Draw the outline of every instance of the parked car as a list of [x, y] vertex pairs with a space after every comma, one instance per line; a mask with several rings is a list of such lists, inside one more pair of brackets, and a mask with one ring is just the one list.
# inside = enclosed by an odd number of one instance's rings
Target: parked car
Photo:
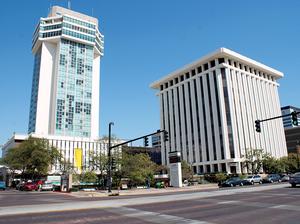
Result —
[[288, 182], [290, 178], [290, 176], [286, 174], [282, 175], [281, 176], [281, 181], [284, 182]]
[[289, 183], [290, 183], [292, 187], [296, 187], [297, 184], [300, 184], [300, 172], [298, 172], [290, 176], [290, 178]]
[[41, 190], [44, 191], [52, 191], [53, 189], [53, 184], [50, 182], [45, 181], [41, 186]]
[[21, 190], [28, 191], [38, 190], [38, 185], [37, 187], [36, 183], [32, 182], [28, 182], [23, 185]]
[[281, 182], [281, 178], [279, 174], [271, 174], [267, 175], [267, 177], [263, 179], [263, 182], [267, 183], [280, 182]]
[[25, 183], [24, 180], [23, 182], [19, 182], [16, 186], [16, 189], [22, 191], [24, 187]]
[[242, 179], [238, 177], [232, 177], [234, 178], [229, 178], [229, 179], [222, 183], [221, 183], [220, 187], [229, 187], [238, 186], [248, 185], [252, 184], [248, 181], [244, 179]]
[[0, 189], [4, 191], [5, 189], [6, 191], [6, 183], [4, 181], [0, 181]]
[[252, 185], [256, 183], [262, 184], [262, 179], [260, 175], [250, 175], [246, 177], [245, 180], [249, 181]]

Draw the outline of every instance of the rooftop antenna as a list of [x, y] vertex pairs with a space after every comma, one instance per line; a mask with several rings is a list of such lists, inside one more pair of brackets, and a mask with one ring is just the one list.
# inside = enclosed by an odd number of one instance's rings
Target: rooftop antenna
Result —
[[72, 1], [68, 0], [68, 9], [71, 9], [71, 2]]

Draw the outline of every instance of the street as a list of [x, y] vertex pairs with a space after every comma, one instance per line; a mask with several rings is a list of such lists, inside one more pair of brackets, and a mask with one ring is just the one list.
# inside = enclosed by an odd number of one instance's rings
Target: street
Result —
[[[237, 223], [298, 223], [300, 219], [300, 188], [291, 188], [289, 184], [276, 184], [272, 185], [266, 185], [220, 189], [206, 191], [192, 192], [179, 192], [166, 195], [133, 196], [97, 198], [77, 198], [70, 195], [49, 192], [18, 192], [12, 191], [4, 192], [0, 192], [0, 199], [1, 203], [0, 212], [0, 223], [12, 223], [16, 224], [21, 223], [62, 223], [70, 224], [81, 223], [188, 223], [216, 224]], [[11, 197], [15, 200], [9, 201]], [[17, 201], [18, 197], [20, 202]]]

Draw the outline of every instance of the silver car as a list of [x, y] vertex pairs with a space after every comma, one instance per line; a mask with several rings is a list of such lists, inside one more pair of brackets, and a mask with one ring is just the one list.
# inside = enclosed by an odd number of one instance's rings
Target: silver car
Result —
[[41, 186], [41, 190], [44, 191], [52, 191], [53, 189], [53, 184], [50, 182], [44, 182]]
[[257, 183], [262, 184], [262, 179], [260, 175], [250, 175], [246, 177], [245, 180], [249, 181], [252, 185], [253, 184]]
[[290, 176], [290, 178], [289, 183], [290, 183], [292, 187], [296, 187], [297, 184], [300, 184], [300, 172], [298, 172]]

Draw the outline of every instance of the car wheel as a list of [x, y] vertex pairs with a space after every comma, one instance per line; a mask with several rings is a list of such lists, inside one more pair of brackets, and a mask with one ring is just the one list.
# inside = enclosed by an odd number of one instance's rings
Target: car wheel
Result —
[[233, 187], [235, 185], [231, 184], [230, 183], [230, 187]]
[[279, 183], [283, 181], [279, 179], [278, 182]]
[[252, 180], [251, 184], [254, 185], [254, 182]]
[[295, 185], [297, 184], [293, 183], [291, 185], [293, 188], [297, 186]]
[[241, 186], [245, 185], [241, 182], [240, 185]]
[[273, 183], [273, 180], [270, 180], [270, 183]]
[[259, 184], [262, 184], [262, 181], [259, 181]]

